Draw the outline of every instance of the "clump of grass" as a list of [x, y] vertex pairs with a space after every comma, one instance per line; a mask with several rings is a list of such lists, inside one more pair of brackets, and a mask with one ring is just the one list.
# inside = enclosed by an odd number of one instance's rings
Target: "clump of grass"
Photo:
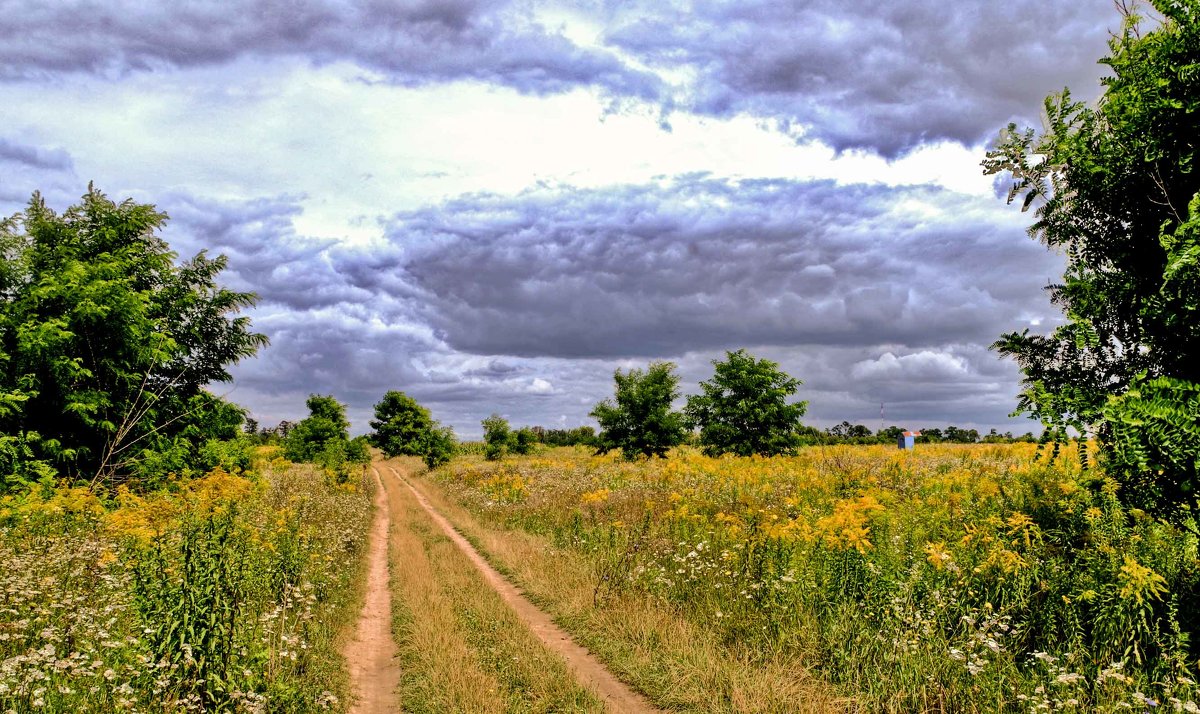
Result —
[[717, 639], [727, 651], [765, 663], [792, 656], [803, 661], [868, 711], [1019, 711], [1043, 706], [1062, 711], [1107, 711], [1158, 704], [1183, 711], [1197, 709], [1195, 636], [1200, 616], [1190, 606], [1200, 585], [1196, 534], [1121, 506], [1115, 482], [1065, 456], [1052, 464], [1036, 459], [1033, 445], [927, 447], [912, 454], [882, 447], [814, 447], [793, 458], [710, 459], [685, 450], [662, 460], [630, 464], [569, 449], [495, 465], [468, 458], [435, 473], [439, 482], [488, 524], [524, 529], [585, 558], [595, 572], [592, 608], [628, 607], [630, 599], [660, 602]]
[[293, 467], [278, 463], [262, 477], [250, 478], [219, 471], [148, 494], [123, 490], [109, 498], [79, 488], [41, 488], [0, 501], [0, 711], [261, 712], [343, 711], [346, 685], [335, 641], [353, 613], [355, 561], [363, 550], [371, 508], [363, 486], [334, 486], [309, 467]]

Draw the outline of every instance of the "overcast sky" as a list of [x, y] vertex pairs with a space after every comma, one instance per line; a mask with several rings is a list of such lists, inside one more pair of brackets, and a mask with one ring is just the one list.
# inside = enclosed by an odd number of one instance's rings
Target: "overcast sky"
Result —
[[301, 418], [307, 393], [332, 393], [347, 404], [357, 432], [365, 431], [371, 405], [389, 388], [409, 392], [464, 437], [478, 435], [480, 419], [496, 411], [518, 424], [577, 426], [612, 388], [612, 371], [663, 358], [678, 362], [686, 392], [711, 374], [711, 359], [743, 346], [803, 380], [810, 422], [825, 427], [845, 419], [878, 428], [881, 401], [889, 424], [1030, 430], [1035, 424], [1011, 419], [1019, 373], [987, 348], [1003, 331], [1045, 330], [1058, 318], [1042, 288], [1061, 273], [1061, 260], [1024, 235], [1031, 216], [1003, 203], [1003, 186], [982, 175], [979, 162], [1000, 128], [1011, 121], [1039, 126], [1042, 99], [1067, 85], [1080, 98], [1097, 96], [1108, 34], [1120, 24], [1110, 0], [963, 0], [951, 4], [904, 0], [582, 0], [571, 2], [480, 0], [242, 0], [174, 2], [0, 1], [0, 214], [16, 213], [37, 189], [59, 210], [76, 201], [91, 180], [111, 197], [152, 202], [172, 217], [165, 236], [181, 255], [204, 249], [229, 255], [226, 285], [259, 293], [253, 320], [272, 345], [235, 369], [235, 383], [218, 387], [264, 423]]

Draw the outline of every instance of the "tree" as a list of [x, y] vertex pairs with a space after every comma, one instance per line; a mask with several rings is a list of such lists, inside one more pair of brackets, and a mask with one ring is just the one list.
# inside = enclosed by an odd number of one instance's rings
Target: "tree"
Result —
[[671, 410], [672, 403], [679, 395], [679, 379], [674, 371], [676, 366], [669, 362], [652, 362], [646, 371], [631, 369], [625, 374], [619, 368], [614, 372], [615, 390], [614, 400], [607, 399], [596, 405], [590, 414], [600, 423], [598, 453], [605, 453], [619, 448], [627, 459], [652, 456], [665, 457], [667, 451], [683, 441], [685, 430], [684, 415]]
[[500, 460], [507, 454], [512, 438], [508, 421], [499, 415], [494, 413], [481, 422], [484, 429], [485, 455], [486, 460]]
[[368, 438], [371, 444], [378, 448], [390, 457], [405, 455], [422, 456], [425, 451], [425, 442], [429, 433], [434, 427], [434, 421], [429, 411], [403, 392], [393, 390], [387, 392], [374, 408], [375, 418], [369, 422], [373, 432]]
[[448, 427], [437, 426], [435, 421], [435, 427], [428, 433], [426, 442], [425, 451], [422, 456], [427, 468], [432, 469], [449, 462], [457, 449], [457, 441], [453, 431]]
[[348, 430], [350, 425], [345, 415], [345, 406], [331, 396], [311, 394], [306, 401], [310, 414], [294, 426], [288, 433], [283, 444], [285, 457], [293, 461], [312, 463], [322, 466], [328, 475], [340, 483], [346, 482], [352, 474], [351, 465], [365, 466], [370, 460], [367, 439], [363, 437], [349, 438]]
[[1126, 15], [1122, 32], [1111, 40], [1103, 95], [1094, 107], [1072, 100], [1068, 91], [1046, 99], [1047, 127], [1039, 134], [1010, 125], [984, 163], [986, 173], [1011, 175], [1010, 202], [1020, 197], [1023, 209], [1037, 206], [1030, 235], [1067, 256], [1063, 281], [1049, 287], [1051, 299], [1065, 312], [1066, 321], [1047, 336], [1025, 332], [1005, 334], [993, 347], [1016, 360], [1024, 375], [1018, 410], [1042, 421], [1058, 442], [1067, 439], [1068, 428], [1098, 436], [1109, 473], [1133, 487], [1121, 490], [1126, 497], [1147, 508], [1194, 500], [1200, 452], [1200, 401], [1194, 398], [1200, 378], [1200, 176], [1196, 156], [1200, 125], [1200, 0], [1153, 0], [1162, 22], [1151, 28], [1132, 12]]
[[713, 360], [714, 374], [711, 380], [700, 383], [702, 394], [688, 397], [685, 412], [689, 425], [699, 430], [699, 442], [704, 452], [710, 456], [731, 453], [741, 456], [793, 454], [800, 443], [800, 419], [806, 411], [807, 402], [788, 403], [788, 399], [795, 394], [801, 382], [780, 370], [777, 363], [764, 359], [757, 359], [744, 350], [726, 353], [725, 361]]
[[540, 427], [534, 427], [534, 431], [538, 436], [540, 442], [550, 446], [572, 446], [577, 445], [596, 446], [596, 437], [594, 428], [590, 426], [581, 426], [571, 429], [547, 429]]
[[872, 431], [864, 425], [860, 424], [852, 424], [845, 420], [839, 424], [829, 428], [827, 431], [829, 435], [838, 439], [849, 440], [858, 440], [869, 439], [872, 435]]
[[455, 443], [452, 431], [435, 421], [429, 411], [403, 392], [393, 390], [386, 393], [379, 403], [375, 404], [375, 419], [370, 422], [373, 432], [367, 440], [390, 457], [409, 455], [422, 457], [430, 469], [447, 462], [453, 454]]
[[[228, 366], [257, 352], [267, 338], [250, 331], [249, 318], [232, 316], [255, 302], [254, 294], [220, 289], [215, 279], [226, 264], [225, 257], [210, 258], [203, 252], [182, 263], [157, 234], [168, 218], [151, 205], [112, 201], [91, 186], [80, 203], [58, 215], [35, 192], [24, 212], [0, 221], [0, 406], [0, 431], [28, 445], [28, 455], [72, 476], [125, 478], [135, 474], [151, 452], [176, 452], [187, 465], [196, 455], [210, 425], [223, 426], [228, 404], [215, 397], [200, 398], [207, 384], [229, 380]], [[204, 409], [215, 409], [221, 414], [203, 414]]]
[[976, 443], [979, 439], [978, 431], [974, 429], [965, 429], [952, 425], [948, 425], [942, 432], [942, 440], [946, 442], [957, 443]]
[[315, 462], [318, 455], [326, 451], [330, 444], [344, 444], [349, 441], [349, 423], [345, 415], [345, 407], [332, 396], [311, 394], [306, 401], [310, 415], [295, 425], [290, 431], [284, 441], [284, 454], [286, 458], [298, 462]]
[[878, 440], [882, 443], [896, 443], [906, 429], [893, 425], [883, 429], [879, 430], [876, 435]]

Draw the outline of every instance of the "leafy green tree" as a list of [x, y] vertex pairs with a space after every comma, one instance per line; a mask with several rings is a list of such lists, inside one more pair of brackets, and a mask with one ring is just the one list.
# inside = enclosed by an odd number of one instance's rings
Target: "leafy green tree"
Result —
[[371, 443], [390, 457], [405, 455], [422, 456], [425, 451], [425, 441], [430, 430], [434, 428], [434, 421], [429, 411], [403, 392], [393, 390], [387, 392], [379, 403], [374, 406], [375, 418], [369, 423], [374, 432], [369, 436]]
[[742, 456], [792, 454], [800, 444], [800, 419], [806, 411], [807, 402], [788, 403], [802, 382], [781, 371], [777, 363], [764, 359], [757, 359], [744, 350], [726, 353], [725, 361], [713, 360], [714, 374], [710, 380], [700, 383], [702, 394], [688, 397], [685, 412], [689, 425], [699, 430], [699, 443], [706, 454], [713, 456], [730, 453]]
[[838, 439], [848, 440], [853, 439], [867, 439], [871, 437], [872, 433], [870, 429], [864, 425], [860, 424], [852, 424], [846, 420], [828, 429], [828, 434]]
[[457, 450], [457, 440], [452, 430], [448, 427], [435, 426], [427, 435], [425, 450], [422, 456], [427, 467], [432, 469], [449, 462]]
[[348, 481], [358, 466], [359, 472], [370, 460], [369, 444], [366, 437], [349, 438], [349, 423], [345, 414], [345, 406], [331, 396], [311, 394], [306, 401], [310, 414], [290, 429], [283, 441], [284, 455], [291, 461], [319, 464], [330, 477], [341, 483]]
[[203, 390], [207, 384], [229, 380], [228, 366], [257, 352], [267, 338], [250, 331], [249, 318], [232, 316], [255, 302], [253, 294], [226, 290], [215, 284], [226, 258], [208, 258], [203, 252], [181, 263], [157, 233], [168, 217], [151, 206], [127, 200], [116, 204], [91, 186], [80, 202], [60, 215], [48, 208], [40, 195], [35, 193], [24, 211], [0, 222], [0, 420], [0, 433], [23, 443], [26, 457], [72, 476], [124, 478], [135, 474], [150, 452], [176, 452], [187, 462], [197, 455], [199, 445], [226, 426], [232, 408]]
[[582, 426], [571, 429], [548, 429], [536, 428], [540, 442], [552, 446], [571, 446], [576, 445], [595, 446], [596, 442], [595, 428], [588, 426]]
[[319, 454], [327, 451], [327, 447], [336, 449], [339, 444], [344, 449], [345, 443], [349, 441], [349, 423], [345, 415], [345, 407], [332, 396], [311, 394], [306, 401], [310, 415], [295, 425], [290, 431], [284, 441], [284, 454], [286, 458], [298, 462], [315, 462]]
[[[1042, 134], [1010, 125], [984, 163], [986, 173], [1011, 175], [1010, 202], [1019, 198], [1024, 209], [1037, 206], [1030, 235], [1065, 254], [1067, 263], [1062, 282], [1049, 287], [1051, 299], [1064, 310], [1066, 321], [1047, 336], [1025, 332], [1005, 334], [993, 347], [1016, 360], [1025, 375], [1018, 410], [1042, 421], [1057, 441], [1067, 440], [1068, 428], [1098, 436], [1109, 473], [1132, 486], [1122, 491], [1126, 498], [1151, 507], [1195, 500], [1200, 436], [1192, 427], [1200, 422], [1200, 406], [1192, 396], [1200, 379], [1200, 172], [1196, 158], [1200, 119], [1200, 0], [1154, 0], [1152, 4], [1162, 20], [1153, 26], [1134, 14], [1127, 14], [1122, 32], [1111, 40], [1103, 95], [1093, 107], [1072, 100], [1068, 92], [1046, 99], [1047, 126]], [[1164, 417], [1146, 421], [1141, 417], [1152, 410]], [[1162, 478], [1144, 479], [1147, 470]]]
[[369, 422], [374, 431], [369, 437], [370, 443], [380, 449], [388, 456], [410, 455], [422, 457], [430, 469], [449, 461], [453, 453], [456, 442], [452, 431], [439, 425], [432, 417], [429, 411], [403, 392], [393, 390], [386, 393], [381, 401], [375, 405], [375, 419]]
[[485, 452], [485, 459], [490, 460], [501, 460], [507, 453], [513, 439], [508, 421], [499, 415], [494, 413], [481, 422], [484, 430]]
[[979, 439], [978, 431], [974, 429], [964, 429], [949, 424], [942, 433], [942, 440], [946, 442], [959, 443], [976, 443]]
[[685, 435], [685, 422], [682, 414], [672, 410], [672, 404], [679, 396], [679, 380], [672, 362], [652, 362], [646, 370], [632, 369], [624, 373], [619, 369], [614, 372], [615, 394], [613, 399], [607, 399], [596, 405], [590, 414], [600, 423], [601, 431], [598, 437], [598, 452], [603, 453], [619, 448], [626, 459], [654, 456], [664, 457], [671, 448], [682, 443]]
[[366, 436], [359, 436], [351, 439], [347, 442], [346, 453], [346, 459], [352, 463], [361, 464], [365, 464], [369, 463], [371, 459], [370, 448], [370, 442]]

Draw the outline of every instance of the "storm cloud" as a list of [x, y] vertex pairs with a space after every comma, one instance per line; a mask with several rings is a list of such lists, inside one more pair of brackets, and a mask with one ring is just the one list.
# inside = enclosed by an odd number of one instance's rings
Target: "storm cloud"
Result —
[[813, 423], [874, 422], [883, 403], [887, 422], [910, 426], [1008, 426], [1020, 374], [987, 347], [1008, 330], [1047, 331], [1060, 317], [1041, 288], [1061, 276], [1062, 260], [1023, 234], [1030, 218], [998, 199], [978, 165], [989, 139], [1009, 121], [1038, 125], [1043, 97], [1068, 85], [1079, 99], [1098, 95], [1108, 34], [1122, 23], [1109, 0], [929, 3], [748, 0], [508, 0], [290, 1], [53, 3], [0, 0], [0, 210], [16, 212], [36, 189], [56, 208], [66, 208], [93, 180], [113, 197], [155, 203], [172, 217], [164, 236], [183, 258], [202, 250], [229, 256], [223, 283], [260, 296], [249, 316], [272, 343], [257, 358], [237, 365], [228, 394], [264, 422], [301, 418], [305, 394], [330, 392], [349, 404], [356, 431], [364, 431], [372, 403], [389, 388], [406, 390], [466, 436], [478, 435], [480, 418], [497, 411], [519, 424], [578, 425], [612, 389], [612, 371], [662, 359], [677, 362], [686, 391], [711, 374], [711, 361], [738, 347], [775, 360], [801, 380]]
[[223, 3], [146, 3], [141, 1], [37, 3], [0, 1], [0, 78], [27, 82], [61, 74], [93, 73], [116, 78], [126, 73], [229, 64], [245, 59], [290, 58], [318, 65], [348, 61], [376, 74], [366, 79], [415, 86], [464, 80], [499, 85], [535, 95], [598, 87], [617, 108], [631, 101], [656, 105], [666, 121], [678, 110], [722, 118], [742, 114], [771, 120], [800, 140], [820, 140], [838, 150], [863, 149], [893, 158], [928, 142], [947, 140], [972, 145], [987, 139], [1008, 121], [1036, 122], [1042, 97], [1069, 85], [1083, 98], [1096, 95], [1107, 34], [1121, 25], [1108, 0], [1050, 3], [1033, 0], [926, 3], [748, 0], [702, 0], [556, 4], [497, 0], [370, 2], [240, 0]]
[[429, 298], [423, 310], [427, 322], [455, 349], [480, 354], [549, 355], [564, 357], [659, 357], [736, 345], [860, 345], [890, 343], [916, 349], [949, 341], [981, 343], [1046, 311], [1037, 289], [1059, 270], [1054, 258], [1022, 236], [1010, 213], [974, 198], [931, 187], [842, 186], [830, 181], [730, 180], [685, 177], [661, 184], [588, 191], [534, 192], [513, 199], [476, 195], [398, 217], [388, 230], [395, 243], [408, 245], [403, 270]]
[[92, 73], [117, 76], [130, 72], [224, 64], [245, 57], [296, 57], [320, 64], [345, 60], [380, 73], [384, 80], [410, 85], [462, 80], [499, 83], [532, 93], [559, 92], [582, 86], [603, 86], [619, 97], [652, 98], [659, 94], [656, 76], [629, 67], [608, 52], [579, 47], [509, 3], [492, 0], [404, 0], [400, 2], [369, 2], [241, 0], [217, 3], [159, 3], [125, 0], [98, 4], [86, 2], [30, 3], [9, 1], [0, 3], [5, 22], [0, 27], [0, 77], [28, 80], [60, 73]]
[[950, 140], [970, 145], [988, 138], [1009, 120], [1034, 121], [1042, 98], [1069, 85], [1082, 97], [1094, 96], [1102, 73], [1095, 60], [1103, 54], [1110, 30], [1119, 29], [1120, 20], [1108, 0], [1084, 0], [1068, 3], [974, 0], [949, 3], [900, 3], [889, 0], [779, 2], [775, 0], [612, 3], [618, 25], [607, 35], [610, 42], [653, 66], [674, 70], [688, 77], [680, 100], [693, 111], [720, 116], [743, 112], [776, 119], [802, 136], [819, 139], [838, 149], [869, 149], [892, 157], [929, 141]]
[[530, 422], [579, 423], [611, 387], [611, 370], [661, 358], [678, 362], [687, 385], [708, 377], [710, 360], [728, 349], [749, 347], [802, 377], [815, 417], [834, 422], [859, 415], [885, 400], [896, 418], [918, 419], [932, 410], [974, 424], [1002, 422], [1012, 403], [1016, 371], [986, 349], [1001, 332], [1051, 321], [1054, 313], [1038, 290], [1061, 268], [1056, 258], [1021, 233], [1020, 217], [988, 200], [926, 186], [839, 185], [830, 181], [730, 180], [685, 175], [662, 183], [593, 189], [542, 188], [515, 196], [469, 195], [394, 216], [381, 225], [378, 239], [357, 247], [298, 236], [292, 223], [300, 210], [291, 196], [224, 202], [171, 194], [162, 205], [173, 217], [167, 236], [184, 255], [203, 248], [230, 256], [225, 283], [260, 294], [254, 322], [273, 342], [260, 358], [237, 369], [238, 391], [262, 406], [295, 402], [306, 391], [332, 391], [350, 403], [361, 424], [379, 394], [400, 384], [467, 434], [492, 409]]

